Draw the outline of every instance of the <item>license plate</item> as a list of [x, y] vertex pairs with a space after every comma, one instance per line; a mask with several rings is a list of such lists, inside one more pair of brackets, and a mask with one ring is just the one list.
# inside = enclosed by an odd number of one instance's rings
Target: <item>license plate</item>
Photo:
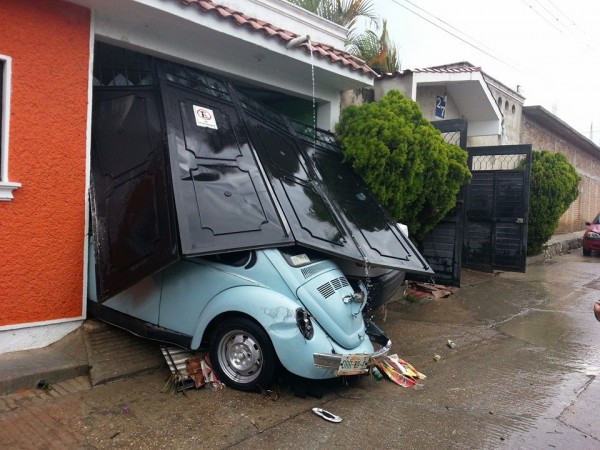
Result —
[[349, 354], [351, 355], [342, 355], [339, 367], [336, 375], [352, 375], [361, 374], [365, 373], [368, 369], [368, 364], [370, 357], [369, 355]]

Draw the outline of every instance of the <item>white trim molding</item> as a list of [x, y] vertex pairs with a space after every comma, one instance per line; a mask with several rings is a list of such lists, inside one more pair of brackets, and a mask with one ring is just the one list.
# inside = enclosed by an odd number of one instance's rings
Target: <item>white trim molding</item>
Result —
[[2, 86], [0, 86], [2, 99], [2, 110], [0, 114], [1, 121], [0, 126], [0, 201], [9, 201], [13, 199], [13, 191], [21, 186], [21, 183], [9, 182], [8, 171], [9, 136], [10, 120], [10, 106], [11, 88], [12, 66], [12, 59], [8, 56], [0, 54], [0, 61], [3, 63]]

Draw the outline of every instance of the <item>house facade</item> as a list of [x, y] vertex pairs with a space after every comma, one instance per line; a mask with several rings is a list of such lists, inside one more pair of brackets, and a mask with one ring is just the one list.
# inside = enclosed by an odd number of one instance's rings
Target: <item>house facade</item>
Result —
[[[453, 119], [463, 119], [467, 125], [466, 147], [525, 144], [531, 144], [533, 150], [546, 150], [552, 152], [563, 152], [582, 178], [579, 197], [560, 219], [557, 233], [563, 233], [584, 230], [586, 221], [592, 220], [598, 212], [600, 201], [600, 148], [580, 133], [550, 112], [539, 106], [524, 106], [525, 98], [520, 92], [509, 87], [466, 61], [452, 64], [385, 75], [376, 81], [374, 89], [374, 100], [378, 99], [391, 89], [398, 89], [418, 103], [425, 117], [432, 122]], [[436, 101], [440, 98], [445, 98], [445, 117], [437, 116]], [[348, 103], [352, 103], [357, 95], [353, 93], [347, 93]]]
[[9, 0], [0, 5], [0, 60], [3, 69], [2, 86], [2, 177], [0, 183], [0, 211], [2, 230], [0, 241], [0, 352], [15, 350], [35, 344], [50, 342], [79, 326], [85, 314], [83, 298], [86, 222], [86, 203], [88, 136], [90, 101], [91, 11], [78, 5], [63, 2], [43, 1], [32, 3]]
[[[347, 30], [279, 0], [223, 0], [218, 3], [207, 0], [188, 1], [168, 0], [41, 0], [34, 2], [7, 0], [0, 7], [0, 82], [2, 89], [0, 159], [0, 214], [3, 232], [0, 237], [0, 353], [45, 346], [77, 328], [86, 317], [87, 261], [89, 222], [90, 151], [92, 144], [94, 86], [144, 84], [144, 68], [136, 65], [146, 57], [174, 62], [225, 78], [244, 89], [245, 94], [280, 111], [329, 130], [339, 118], [340, 90], [357, 89], [372, 86], [375, 74], [361, 61], [342, 51]], [[111, 56], [112, 74], [100, 73], [96, 59], [100, 48], [119, 49]], [[130, 55], [126, 70], [115, 57], [120, 53]]]

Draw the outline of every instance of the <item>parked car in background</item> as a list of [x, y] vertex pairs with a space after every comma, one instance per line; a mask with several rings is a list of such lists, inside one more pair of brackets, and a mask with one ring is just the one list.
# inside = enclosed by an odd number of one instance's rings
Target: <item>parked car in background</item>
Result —
[[590, 256], [593, 250], [594, 251], [600, 252], [600, 212], [592, 222], [586, 222], [587, 227], [584, 233], [582, 242], [583, 252], [583, 256]]

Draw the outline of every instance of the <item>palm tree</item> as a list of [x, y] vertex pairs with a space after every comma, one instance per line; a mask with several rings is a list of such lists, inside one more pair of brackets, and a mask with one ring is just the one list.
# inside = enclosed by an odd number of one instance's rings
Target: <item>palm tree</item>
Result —
[[347, 47], [348, 52], [364, 60], [371, 68], [380, 73], [391, 73], [399, 70], [398, 52], [396, 46], [391, 40], [387, 28], [387, 21], [383, 19], [382, 33], [378, 36], [375, 32], [368, 30], [351, 38]]
[[379, 37], [373, 30], [357, 31], [357, 24], [360, 19], [366, 19], [368, 24], [378, 29], [381, 18], [377, 15], [372, 0], [287, 0], [290, 2], [337, 24], [345, 27], [349, 30], [345, 45], [348, 52], [365, 61], [371, 67], [378, 72], [393, 72], [398, 71], [399, 67], [397, 48], [389, 38], [386, 21], [384, 19], [382, 32]]
[[371, 0], [288, 0], [289, 2], [331, 21], [348, 29], [352, 32], [355, 28], [358, 20], [364, 18], [372, 25], [378, 26], [381, 18], [376, 14], [375, 9]]

